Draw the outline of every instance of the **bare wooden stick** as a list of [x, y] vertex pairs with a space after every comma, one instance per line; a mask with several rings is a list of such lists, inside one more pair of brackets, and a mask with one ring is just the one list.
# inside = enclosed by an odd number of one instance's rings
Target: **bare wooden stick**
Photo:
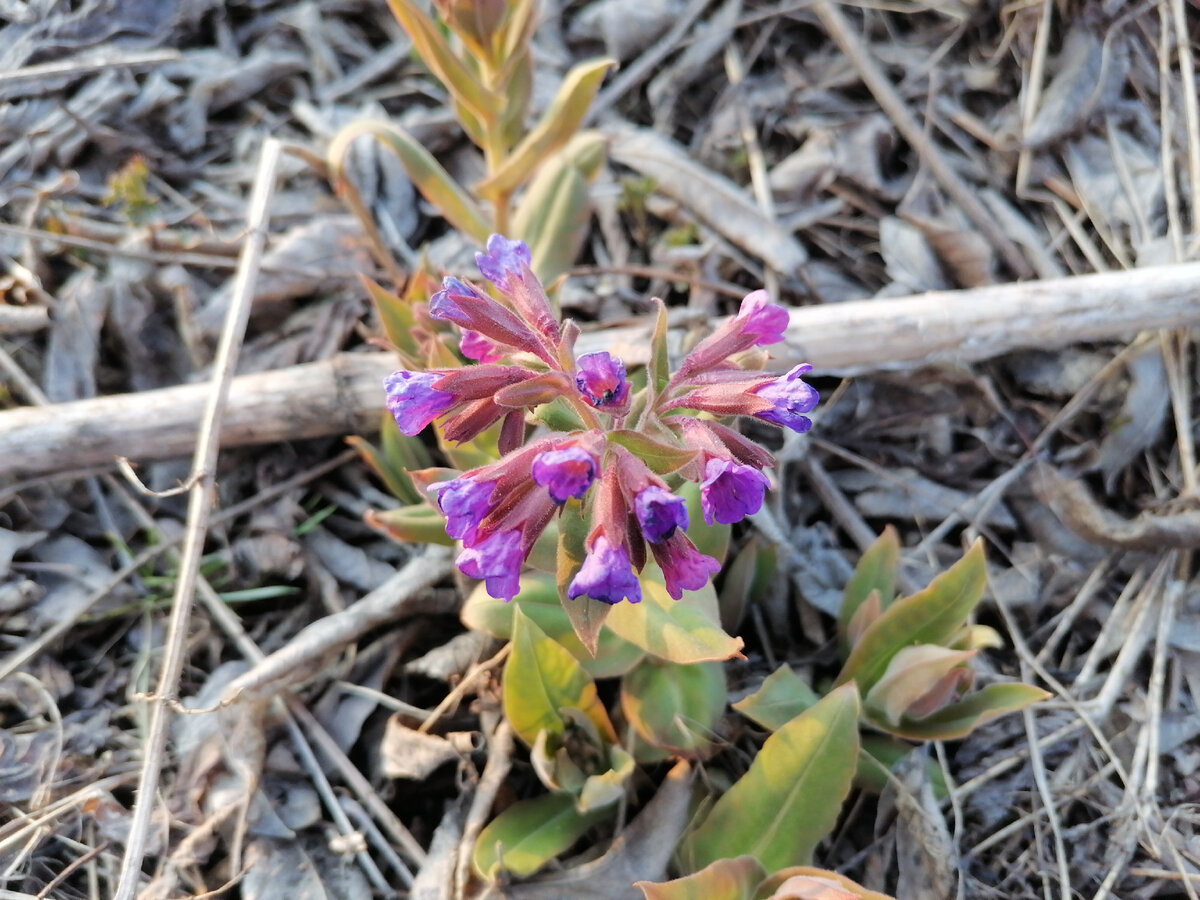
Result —
[[184, 644], [207, 527], [215, 479], [215, 465], [220, 443], [222, 417], [248, 320], [258, 266], [266, 243], [266, 224], [280, 152], [280, 143], [268, 137], [263, 146], [247, 213], [248, 233], [234, 287], [233, 296], [218, 349], [211, 384], [203, 386], [205, 404], [196, 439], [192, 473], [199, 478], [190, 492], [187, 525], [158, 685], [154, 699], [133, 815], [114, 900], [132, 900], [138, 890], [152, 812], [157, 802], [157, 790], [166, 744], [171, 704], [175, 700], [184, 658]]
[[43, 306], [18, 306], [6, 304], [0, 304], [0, 334], [12, 334], [32, 332], [41, 330], [49, 325], [49, 310]]
[[[775, 348], [774, 368], [785, 369], [799, 362], [811, 362], [819, 373], [844, 375], [938, 363], [978, 361], [1023, 348], [1057, 348], [1071, 343], [1122, 339], [1140, 331], [1200, 324], [1200, 262], [1056, 279], [793, 309], [786, 344]], [[208, 388], [191, 385], [127, 395], [117, 395], [42, 408], [24, 408], [0, 412], [0, 478], [33, 475], [110, 463], [118, 456], [145, 461], [186, 455], [193, 445]], [[360, 432], [376, 426], [383, 399], [382, 378], [396, 367], [395, 356], [385, 353], [342, 354], [331, 360], [237, 378], [233, 383], [220, 434], [223, 447]], [[580, 352], [608, 349], [633, 364], [647, 360], [650, 323], [586, 333], [579, 341]]]

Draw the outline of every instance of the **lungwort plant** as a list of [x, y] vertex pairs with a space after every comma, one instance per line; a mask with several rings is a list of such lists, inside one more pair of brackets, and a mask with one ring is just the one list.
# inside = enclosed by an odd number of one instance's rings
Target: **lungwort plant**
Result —
[[[477, 261], [486, 285], [447, 277], [426, 304], [393, 297], [380, 309], [405, 366], [385, 379], [387, 407], [396, 424], [371, 462], [410, 504], [374, 519], [402, 539], [457, 543], [460, 572], [477, 582], [462, 612], [466, 625], [512, 641], [503, 681], [504, 712], [548, 793], [509, 805], [482, 831], [475, 848], [475, 870], [484, 879], [533, 874], [614, 813], [639, 766], [670, 758], [704, 761], [720, 750], [727, 697], [722, 661], [738, 654], [743, 642], [722, 630], [713, 579], [723, 568], [731, 526], [759, 510], [770, 485], [771, 454], [733, 429], [738, 416], [805, 433], [818, 400], [802, 364], [779, 376], [763, 372], [770, 346], [782, 340], [789, 316], [760, 290], [747, 295], [738, 311], [671, 364], [665, 308], [659, 300], [648, 365], [633, 372], [609, 352], [576, 353], [579, 328], [556, 317], [523, 243], [492, 234]], [[978, 545], [924, 591], [898, 599], [894, 587], [900, 545], [890, 530], [864, 557], [848, 587], [838, 632], [845, 665], [822, 696], [785, 666], [735, 708], [771, 733], [746, 771], [718, 798], [701, 803], [690, 829], [677, 840], [677, 882], [641, 886], [647, 897], [761, 898], [803, 896], [879, 897], [828, 871], [810, 869], [816, 846], [831, 831], [854, 784], [876, 788], [914, 740], [961, 737], [980, 721], [1031, 702], [1043, 693], [1021, 685], [990, 685], [972, 695], [970, 658], [996, 635], [968, 621], [984, 590], [983, 555]], [[431, 466], [418, 436], [428, 428], [452, 468]], [[605, 706], [597, 679], [621, 678], [616, 704]]]

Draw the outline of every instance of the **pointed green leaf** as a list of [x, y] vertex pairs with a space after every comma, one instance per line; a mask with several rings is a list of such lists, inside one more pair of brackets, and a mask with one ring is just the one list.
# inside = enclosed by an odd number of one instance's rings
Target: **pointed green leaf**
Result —
[[597, 695], [595, 684], [569, 652], [552, 640], [518, 608], [514, 612], [512, 650], [505, 668], [503, 686], [505, 714], [517, 735], [531, 746], [543, 730], [559, 736], [566, 730], [561, 709], [573, 708], [582, 712], [595, 726], [604, 739], [612, 741], [616, 738], [606, 712]]
[[955, 740], [966, 736], [981, 723], [1024, 707], [1049, 697], [1050, 693], [1030, 685], [1015, 683], [999, 683], [989, 685], [961, 700], [947, 706], [924, 718], [916, 720], [905, 717], [898, 726], [888, 727], [889, 732], [909, 740]]
[[689, 871], [696, 871], [718, 859], [744, 854], [754, 856], [770, 872], [787, 866], [810, 864], [816, 844], [834, 827], [848, 793], [857, 764], [859, 699], [854, 685], [846, 685], [831, 692], [816, 705], [778, 730], [767, 740], [744, 776], [719, 799], [700, 827], [685, 839], [680, 855]]
[[723, 563], [727, 556], [732, 526], [720, 524], [709, 525], [705, 523], [701, 506], [699, 484], [686, 480], [675, 492], [686, 500], [689, 516], [688, 536], [700, 552], [710, 556]]
[[781, 666], [764, 680], [758, 691], [733, 704], [733, 708], [765, 729], [775, 731], [817, 703], [819, 699], [810, 686], [786, 664]]
[[[382, 120], [360, 120], [345, 127], [336, 135], [328, 151], [331, 168], [340, 173], [343, 156], [350, 143], [361, 135], [370, 134], [395, 153], [415, 186], [425, 198], [439, 210], [451, 225], [482, 245], [493, 230], [476, 203], [418, 141], [397, 125]], [[393, 3], [404, 2], [408, 0], [388, 0]]]
[[523, 195], [513, 218], [513, 230], [524, 237], [531, 249], [533, 270], [545, 284], [551, 284], [573, 265], [591, 218], [591, 211], [586, 180], [570, 161], [557, 157], [543, 164]]
[[779, 570], [778, 550], [775, 545], [764, 541], [759, 534], [753, 534], [745, 546], [736, 556], [726, 570], [722, 589], [719, 596], [722, 625], [729, 631], [734, 631], [743, 619], [746, 609], [751, 603], [765, 598]]
[[502, 165], [475, 188], [481, 197], [493, 198], [510, 193], [530, 178], [538, 166], [553, 152], [563, 146], [577, 132], [606, 72], [615, 62], [610, 59], [597, 59], [579, 63], [568, 72], [560, 88], [537, 124], [514, 149]]
[[420, 364], [420, 348], [413, 333], [416, 319], [412, 306], [406, 299], [387, 290], [373, 280], [361, 274], [360, 280], [370, 296], [386, 338], [400, 354], [404, 368], [417, 368]]
[[735, 858], [718, 860], [696, 873], [664, 883], [635, 882], [634, 886], [642, 890], [645, 900], [753, 900], [757, 886], [766, 876], [766, 872], [753, 856], [741, 856]]
[[655, 472], [662, 475], [672, 473], [696, 458], [698, 450], [691, 448], [675, 446], [654, 439], [641, 432], [625, 429], [619, 429], [608, 432], [608, 439], [614, 443], [624, 447], [644, 462]]
[[452, 546], [455, 542], [445, 533], [445, 518], [440, 512], [423, 501], [409, 506], [384, 511], [370, 510], [363, 515], [367, 524], [384, 532], [394, 539], [402, 543], [426, 543], [447, 546]]
[[715, 606], [715, 592], [710, 583], [697, 592], [685, 592], [682, 600], [674, 601], [667, 592], [657, 568], [648, 564], [641, 577], [642, 601], [636, 604], [622, 602], [611, 608], [606, 621], [608, 627], [626, 640], [662, 659], [682, 664], [725, 660], [737, 655], [743, 645], [743, 639], [727, 635], [716, 622], [715, 611], [709, 612], [701, 606]]
[[623, 678], [621, 686], [621, 706], [626, 718], [645, 741], [684, 757], [704, 756], [711, 752], [714, 734], [725, 707], [726, 689], [723, 665], [716, 662], [682, 665], [647, 659]]
[[665, 305], [661, 299], [654, 298], [656, 313], [655, 327], [651, 339], [651, 363], [650, 368], [654, 375], [654, 390], [656, 395], [660, 394], [669, 382], [670, 374], [668, 338], [668, 319]]
[[849, 653], [848, 626], [858, 608], [866, 599], [872, 590], [879, 590], [882, 608], [886, 609], [895, 596], [895, 577], [899, 560], [900, 544], [896, 529], [890, 524], [871, 546], [863, 554], [852, 576], [847, 584], [838, 616], [838, 634], [839, 646], [843, 657]]
[[511, 603], [488, 596], [483, 584], [477, 585], [468, 598], [461, 613], [461, 619], [467, 627], [484, 632], [503, 640], [511, 639], [514, 608], [518, 607], [551, 638], [570, 652], [590, 676], [596, 679], [618, 677], [633, 668], [645, 655], [642, 649], [624, 640], [609, 629], [601, 629], [595, 656], [588, 652], [579, 640], [561, 603], [553, 577], [544, 573], [528, 573], [521, 578], [520, 591]]
[[597, 652], [600, 631], [612, 608], [609, 604], [595, 600], [585, 595], [572, 599], [568, 597], [570, 583], [583, 565], [586, 554], [585, 541], [589, 526], [588, 521], [583, 517], [582, 506], [578, 500], [571, 499], [564, 506], [559, 518], [559, 545], [557, 583], [560, 601], [582, 645], [594, 656]]
[[[977, 651], [957, 651], [935, 645], [922, 644], [901, 649], [892, 659], [884, 673], [863, 699], [864, 709], [869, 719], [885, 724], [889, 728], [897, 724], [910, 706], [929, 692], [947, 675], [963, 667]], [[956, 678], [951, 685], [961, 684]]]
[[423, 61], [448, 90], [476, 116], [485, 121], [492, 121], [499, 106], [498, 99], [488, 91], [475, 75], [453, 52], [438, 27], [413, 0], [388, 0], [388, 5], [413, 42], [414, 48]]
[[902, 648], [916, 644], [942, 644], [950, 640], [962, 627], [967, 617], [982, 597], [986, 584], [986, 574], [982, 542], [977, 540], [960, 561], [933, 580], [928, 587], [914, 595], [897, 600], [868, 627], [851, 652], [837, 680], [839, 685], [853, 679], [864, 693], [870, 690], [883, 674], [891, 660]]
[[485, 879], [493, 882], [502, 870], [521, 877], [530, 875], [570, 847], [586, 832], [610, 813], [605, 809], [595, 810], [586, 814], [577, 811], [573, 797], [568, 794], [549, 794], [544, 796], [517, 802], [506, 809], [482, 830], [476, 842], [473, 858], [474, 869]]

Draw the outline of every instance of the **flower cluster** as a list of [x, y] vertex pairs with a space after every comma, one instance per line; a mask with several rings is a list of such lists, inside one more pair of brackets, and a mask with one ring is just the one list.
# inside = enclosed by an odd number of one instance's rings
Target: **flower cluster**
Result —
[[[456, 563], [464, 574], [483, 580], [490, 596], [510, 601], [518, 592], [520, 571], [539, 536], [565, 504], [579, 501], [588, 525], [584, 561], [568, 585], [568, 598], [588, 597], [611, 604], [642, 599], [638, 574], [652, 555], [673, 598], [702, 587], [719, 568], [718, 561], [699, 552], [688, 537], [689, 515], [685, 500], [671, 489], [685, 479], [698, 483], [704, 521], [731, 524], [759, 510], [770, 482], [762, 470], [774, 464], [772, 455], [715, 418], [747, 415], [800, 432], [808, 431], [819, 394], [801, 378], [812, 367], [800, 364], [780, 378], [744, 367], [763, 355], [746, 353], [782, 340], [789, 314], [759, 290], [746, 296], [738, 313], [692, 349], [674, 374], [634, 393], [621, 360], [606, 352], [574, 355], [578, 329], [569, 321], [560, 324], [531, 266], [530, 249], [523, 243], [494, 234], [476, 259], [481, 272], [507, 304], [461, 280], [448, 277], [430, 302], [430, 316], [459, 326], [461, 354], [475, 363], [458, 368], [395, 372], [386, 379], [387, 404], [402, 434], [415, 435], [437, 419], [447, 441], [467, 442], [498, 422], [501, 459], [431, 487], [449, 535], [464, 545]], [[526, 412], [554, 401], [570, 410], [578, 427], [527, 438]]]

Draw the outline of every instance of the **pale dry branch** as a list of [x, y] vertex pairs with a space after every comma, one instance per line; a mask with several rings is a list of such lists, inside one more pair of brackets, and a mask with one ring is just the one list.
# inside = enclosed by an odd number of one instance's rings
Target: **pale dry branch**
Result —
[[[854, 374], [931, 364], [979, 361], [1023, 348], [1058, 348], [1072, 343], [1121, 339], [1145, 330], [1200, 324], [1200, 305], [1194, 301], [1200, 285], [1200, 262], [1065, 278], [792, 309], [786, 344], [778, 349], [772, 368], [785, 369], [800, 362], [812, 363], [819, 374]], [[131, 394], [109, 396], [38, 409], [24, 408], [0, 412], [0, 477], [19, 477], [112, 463], [119, 456], [145, 461], [181, 456], [192, 448], [208, 388], [202, 385], [189, 385]], [[382, 379], [397, 366], [395, 356], [384, 353], [343, 353], [329, 360], [233, 379], [220, 437], [223, 446], [229, 447], [361, 432], [376, 426], [383, 399]], [[593, 331], [580, 337], [582, 352], [608, 349], [632, 364], [646, 361], [650, 323]]]

